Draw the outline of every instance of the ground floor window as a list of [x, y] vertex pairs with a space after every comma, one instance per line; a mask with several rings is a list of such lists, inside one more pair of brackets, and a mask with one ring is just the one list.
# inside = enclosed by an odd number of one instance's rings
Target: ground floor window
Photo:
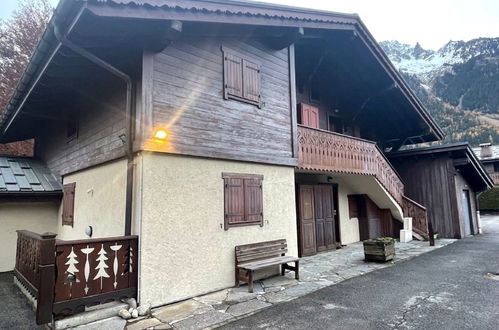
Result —
[[262, 189], [263, 175], [229, 173], [223, 173], [222, 177], [224, 180], [224, 217], [225, 231], [232, 227], [251, 225], [258, 225], [263, 226], [263, 198]]

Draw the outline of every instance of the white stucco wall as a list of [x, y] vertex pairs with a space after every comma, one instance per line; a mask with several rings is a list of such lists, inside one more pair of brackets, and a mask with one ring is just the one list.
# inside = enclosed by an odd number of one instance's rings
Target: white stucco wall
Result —
[[[234, 247], [237, 245], [283, 238], [287, 239], [289, 246], [289, 254], [297, 256], [297, 243], [294, 176], [294, 169], [290, 167], [275, 166], [189, 157], [155, 153], [145, 153], [138, 160], [140, 164], [138, 174], [141, 182], [141, 216], [140, 233], [141, 237], [140, 298], [142, 302], [150, 302], [155, 306], [168, 303], [234, 285]], [[260, 174], [264, 176], [263, 187], [264, 226], [251, 226], [231, 228], [225, 232], [223, 227], [224, 219], [224, 183], [221, 172]]]
[[74, 220], [74, 227], [62, 225], [62, 202], [59, 210], [57, 238], [68, 240], [89, 238], [85, 234], [85, 228], [90, 225], [93, 229], [93, 238], [119, 236], [124, 234], [126, 187], [126, 172], [127, 164], [125, 159], [121, 159], [77, 172], [66, 176], [62, 179], [64, 184], [76, 182], [75, 195]]
[[2, 246], [0, 256], [0, 272], [10, 271], [14, 268], [15, 264], [17, 237], [16, 230], [29, 230], [37, 233], [52, 232], [57, 232], [58, 214], [58, 203], [54, 202], [33, 202], [26, 202], [6, 203], [0, 202], [0, 241]]

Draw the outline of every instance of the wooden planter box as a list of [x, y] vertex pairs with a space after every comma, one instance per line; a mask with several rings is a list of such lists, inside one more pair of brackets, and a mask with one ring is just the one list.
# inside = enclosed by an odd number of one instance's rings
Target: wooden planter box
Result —
[[371, 239], [363, 242], [364, 248], [365, 260], [370, 261], [385, 262], [393, 259], [395, 255], [395, 240], [391, 239]]

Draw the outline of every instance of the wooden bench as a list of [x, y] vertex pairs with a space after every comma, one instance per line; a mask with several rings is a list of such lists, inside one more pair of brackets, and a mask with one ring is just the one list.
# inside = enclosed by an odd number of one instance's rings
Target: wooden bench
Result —
[[[287, 243], [285, 239], [278, 240], [235, 246], [235, 281], [236, 287], [239, 287], [240, 281], [248, 283], [248, 292], [253, 293], [253, 272], [263, 268], [280, 265], [281, 267], [281, 274], [284, 275], [286, 269], [291, 270], [295, 272], [295, 278], [299, 280], [299, 258], [285, 255], [288, 251], [287, 247]], [[295, 267], [287, 264], [294, 261]], [[244, 275], [240, 273], [244, 271]]]

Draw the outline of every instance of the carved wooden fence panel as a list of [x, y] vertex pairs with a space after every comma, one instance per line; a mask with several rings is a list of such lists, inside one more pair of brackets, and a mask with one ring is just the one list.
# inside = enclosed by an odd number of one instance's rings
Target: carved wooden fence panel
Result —
[[419, 204], [405, 196], [404, 195], [403, 202], [403, 211], [405, 216], [412, 218], [413, 231], [427, 239], [429, 238], [428, 222], [427, 217], [427, 211], [425, 207]]
[[56, 234], [51, 233], [39, 234], [24, 230], [20, 230], [18, 234], [15, 274], [16, 279], [34, 298], [36, 302], [36, 324], [43, 324], [51, 322], [54, 316], [65, 315], [84, 311], [85, 307], [131, 297], [136, 297], [137, 291], [138, 236], [126, 236], [69, 241], [55, 240]]
[[300, 126], [298, 128], [298, 153], [299, 167], [304, 169], [315, 170], [321, 170], [344, 173], [354, 174], [371, 175], [375, 177], [398, 203], [402, 206], [402, 199], [404, 192], [404, 186], [398, 174], [384, 155], [375, 142], [365, 140], [336, 133]]

